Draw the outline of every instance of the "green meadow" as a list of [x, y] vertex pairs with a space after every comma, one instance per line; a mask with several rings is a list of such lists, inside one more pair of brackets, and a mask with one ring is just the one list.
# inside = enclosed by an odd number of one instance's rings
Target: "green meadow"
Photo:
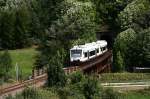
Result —
[[18, 66], [17, 65], [19, 72], [21, 72], [22, 78], [23, 79], [27, 79], [32, 73], [32, 69], [34, 65], [35, 61], [35, 58], [38, 53], [38, 51], [37, 51], [33, 48], [28, 48], [26, 49], [21, 49], [13, 50], [9, 50], [9, 53], [11, 57], [12, 61], [13, 68], [12, 69], [10, 72], [12, 78], [15, 79], [16, 79], [16, 63]]

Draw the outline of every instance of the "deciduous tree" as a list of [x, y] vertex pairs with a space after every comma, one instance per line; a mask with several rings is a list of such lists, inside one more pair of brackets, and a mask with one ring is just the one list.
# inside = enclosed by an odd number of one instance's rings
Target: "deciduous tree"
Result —
[[[127, 63], [127, 60], [126, 55], [127, 55], [129, 54], [127, 50], [129, 46], [132, 46], [133, 42], [136, 38], [136, 32], [132, 29], [130, 29], [132, 28], [128, 29], [120, 33], [117, 37], [114, 44], [113, 51], [113, 59], [114, 67], [114, 71], [119, 71], [124, 68], [124, 69], [128, 69], [124, 66], [127, 66], [126, 61]], [[119, 66], [120, 65], [120, 61], [122, 65], [121, 66], [123, 65], [123, 68], [118, 68], [117, 67], [119, 62]], [[116, 69], [120, 69], [118, 70]]]

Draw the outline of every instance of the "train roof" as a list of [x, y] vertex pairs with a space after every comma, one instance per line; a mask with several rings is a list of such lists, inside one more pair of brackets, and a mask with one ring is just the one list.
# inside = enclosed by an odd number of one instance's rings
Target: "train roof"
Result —
[[83, 45], [74, 46], [74, 47], [69, 50], [78, 50], [76, 49], [85, 51], [89, 50], [90, 51], [95, 50], [95, 48], [99, 48], [100, 47], [98, 46], [103, 47], [107, 46], [107, 41], [103, 40], [98, 40], [98, 41], [90, 43], [87, 43]]

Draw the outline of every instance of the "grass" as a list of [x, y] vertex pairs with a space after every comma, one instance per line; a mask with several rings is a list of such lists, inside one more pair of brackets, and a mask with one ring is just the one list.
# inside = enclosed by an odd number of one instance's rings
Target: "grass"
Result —
[[25, 79], [30, 75], [32, 74], [32, 67], [34, 66], [35, 58], [38, 52], [33, 48], [29, 48], [25, 49], [21, 49], [13, 50], [9, 50], [9, 51], [12, 61], [13, 68], [12, 69], [10, 72], [11, 75], [14, 80], [16, 76], [16, 71], [15, 69], [17, 63], [19, 65], [17, 66], [21, 69], [19, 70], [22, 70], [22, 78]]
[[150, 81], [150, 73], [103, 73], [105, 74], [101, 74], [100, 77], [100, 81], [103, 82], [132, 82], [143, 81], [141, 82], [146, 81]]
[[[105, 74], [101, 74], [99, 80], [101, 82], [138, 82], [138, 81], [142, 82], [146, 81], [150, 81], [150, 73], [103, 73]], [[125, 92], [121, 92], [119, 98], [120, 99], [150, 99], [150, 87], [149, 89], [139, 90]]]
[[145, 95], [138, 93], [130, 93], [126, 95], [125, 98], [126, 99], [150, 99], [150, 94], [145, 94]]
[[[123, 92], [119, 93], [115, 91], [116, 92], [112, 92], [106, 93], [105, 91], [106, 96], [107, 96], [109, 97], [107, 98], [108, 97], [104, 97], [102, 98], [103, 95], [102, 94], [97, 97], [98, 98], [92, 98], [94, 99], [111, 99], [111, 98], [109, 98], [110, 97], [115, 95], [116, 96], [118, 97], [115, 99], [150, 99], [150, 89], [143, 89], [145, 90], [133, 91]], [[50, 89], [47, 90], [47, 88], [32, 88], [35, 89], [35, 90], [38, 95], [38, 99], [60, 99], [58, 90]], [[64, 89], [62, 94], [61, 92], [61, 99], [85, 99], [83, 94], [82, 92], [76, 93], [71, 92], [74, 93], [70, 95], [69, 93], [64, 94], [64, 90], [65, 91]], [[24, 95], [20, 94], [22, 93], [18, 94], [19, 95], [23, 98], [17, 98], [17, 95], [15, 99], [25, 99], [22, 96]], [[31, 92], [27, 94], [30, 94], [34, 95], [34, 92], [31, 91]], [[100, 93], [103, 93], [104, 89], [103, 91], [102, 89]], [[113, 97], [112, 99], [113, 99], [114, 99]], [[79, 96], [81, 97], [78, 97]]]
[[123, 94], [123, 96], [124, 98], [122, 99], [150, 99], [150, 88], [147, 89], [135, 91], [130, 91]]
[[39, 97], [40, 95], [42, 99], [44, 98], [45, 99], [59, 99], [59, 98], [56, 92], [53, 92], [49, 90], [44, 89], [40, 89], [39, 91], [38, 89]]

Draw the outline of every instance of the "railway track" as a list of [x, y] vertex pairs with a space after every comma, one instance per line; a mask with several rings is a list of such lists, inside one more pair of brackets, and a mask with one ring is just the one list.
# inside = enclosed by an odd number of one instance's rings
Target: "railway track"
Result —
[[[4, 99], [2, 98], [1, 97], [6, 95], [8, 94], [12, 94], [11, 93], [17, 90], [23, 89], [29, 86], [36, 85], [37, 83], [44, 82], [47, 80], [47, 74], [45, 73], [32, 79], [17, 83], [9, 86], [5, 87], [2, 88], [1, 86], [0, 91], [0, 99]], [[73, 72], [77, 70], [77, 66], [76, 68], [74, 67], [70, 67], [68, 68], [64, 68], [64, 71], [67, 73]]]
[[42, 75], [37, 77], [33, 79], [18, 83], [5, 88], [1, 88], [0, 91], [0, 99], [3, 99], [1, 97], [6, 95], [11, 94], [17, 90], [23, 89], [27, 87], [28, 86], [32, 86], [42, 82], [45, 82], [47, 78], [47, 75], [45, 74]]
[[[1, 97], [2, 96], [14, 93], [15, 91], [26, 88], [28, 86], [38, 85], [38, 83], [45, 82], [46, 82], [47, 76], [47, 74], [45, 73], [39, 76], [34, 76], [33, 74], [34, 78], [29, 80], [25, 81], [12, 85], [8, 86], [10, 87], [0, 88], [0, 98], [0, 99], [4, 99], [2, 98]], [[101, 62], [105, 60], [103, 59], [110, 57], [111, 55], [111, 51], [109, 51], [105, 53], [104, 56], [99, 56], [102, 58], [98, 59], [93, 59], [85, 63], [80, 65], [81, 66], [73, 66], [65, 68], [63, 68], [66, 74], [69, 74], [78, 70], [79, 70], [83, 71], [84, 69], [92, 67], [92, 65], [94, 65], [98, 63], [99, 62]], [[106, 67], [107, 69], [107, 65], [103, 65], [103, 67], [101, 67], [101, 70], [105, 69]], [[38, 87], [42, 86], [43, 84], [44, 86], [44, 83], [39, 86]]]

